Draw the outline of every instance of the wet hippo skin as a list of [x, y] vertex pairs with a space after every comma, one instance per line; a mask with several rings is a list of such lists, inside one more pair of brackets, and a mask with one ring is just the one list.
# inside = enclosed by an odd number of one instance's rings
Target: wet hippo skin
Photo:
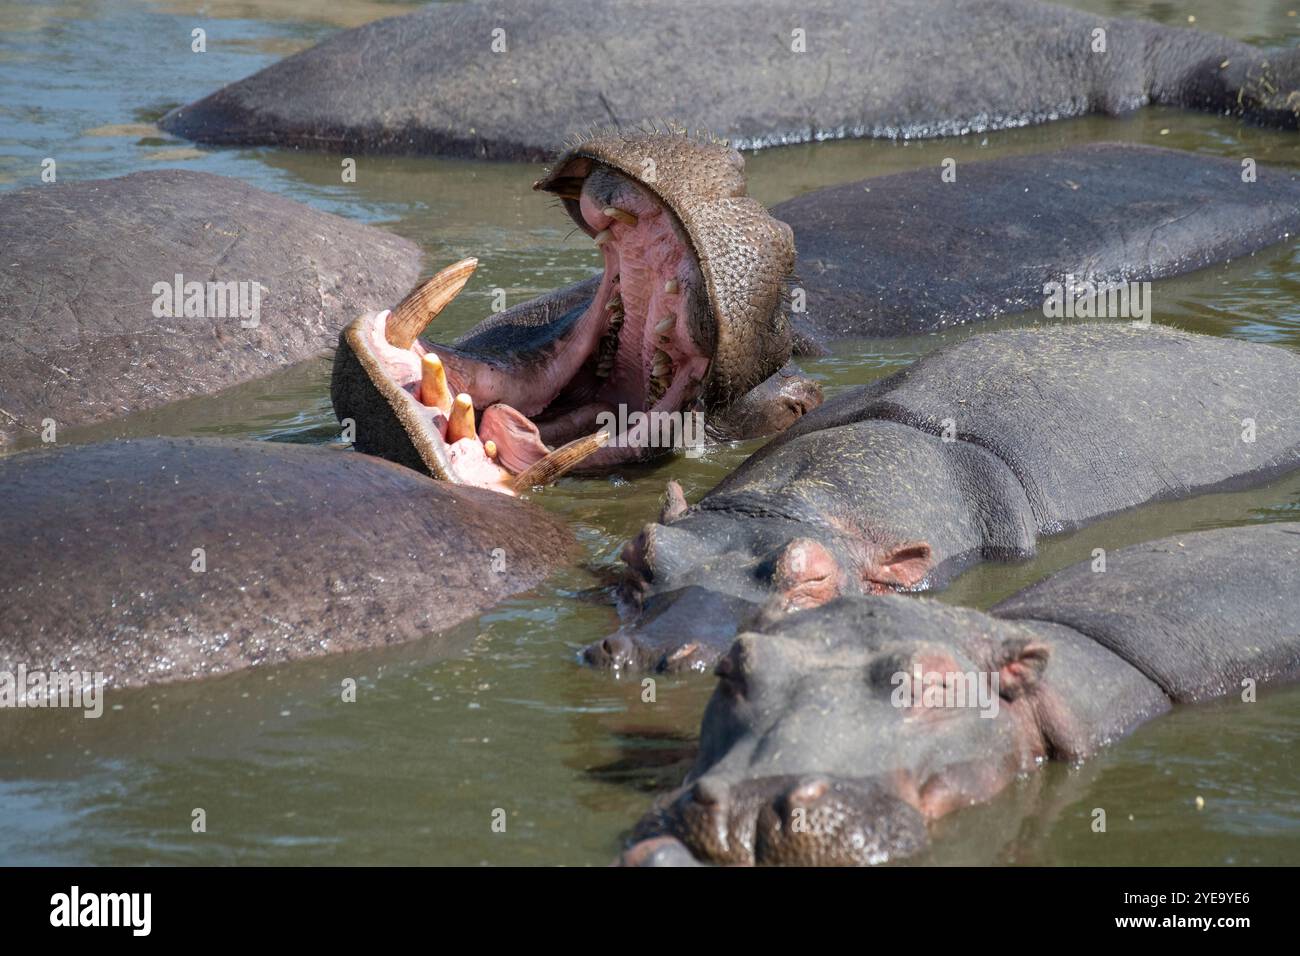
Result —
[[[819, 608], [775, 616], [740, 636], [716, 668], [720, 680], [702, 721], [700, 754], [683, 787], [659, 801], [635, 829], [639, 841], [622, 858], [630, 865], [688, 865], [694, 862], [817, 865], [877, 864], [910, 856], [927, 844], [927, 823], [996, 794], [1019, 774], [1033, 772], [1042, 760], [1081, 761], [1173, 705], [1235, 695], [1247, 706], [1267, 707], [1247, 691], [1300, 678], [1300, 523], [1238, 527], [1181, 535], [1113, 551], [1103, 573], [1085, 561], [1016, 594], [986, 613], [899, 595], [844, 598]], [[899, 692], [918, 671], [936, 694], [909, 698]], [[985, 680], [986, 697], [957, 697], [957, 685], [971, 676]]]
[[[932, 353], [887, 379], [848, 391], [815, 410], [773, 440], [691, 507], [672, 493], [658, 522], [649, 525], [624, 549], [626, 603], [664, 615], [673, 598], [701, 605], [701, 587], [738, 598], [737, 627], [751, 606], [773, 600], [792, 608], [816, 606], [843, 595], [942, 587], [958, 572], [980, 560], [1018, 560], [1034, 554], [1039, 536], [1056, 534], [1145, 503], [1261, 484], [1300, 466], [1300, 359], [1289, 350], [1127, 323], [1093, 323], [1016, 329], [978, 335]], [[677, 634], [633, 617], [619, 634], [586, 649], [588, 662], [611, 668], [701, 668], [717, 657], [720, 606], [715, 603], [707, 631], [688, 627], [688, 612], [667, 619], [684, 622]]]
[[843, 337], [921, 334], [1001, 314], [1042, 309], [1045, 284], [1073, 279], [1098, 284], [1160, 280], [1248, 254], [1300, 234], [1300, 172], [1277, 167], [1255, 166], [1254, 181], [1244, 182], [1242, 162], [1147, 146], [1095, 144], [1055, 152], [958, 165], [954, 182], [942, 182], [937, 166], [820, 189], [774, 206], [771, 214], [792, 225], [798, 256], [796, 271], [807, 302], [804, 310], [792, 313], [799, 351], [816, 351], [819, 344]]
[[[59, 428], [99, 422], [187, 397], [203, 395], [330, 350], [342, 324], [362, 312], [398, 299], [418, 277], [422, 255], [412, 242], [258, 190], [227, 177], [179, 170], [159, 170], [110, 179], [46, 185], [0, 195], [0, 403], [0, 447], [40, 435], [48, 418]], [[224, 316], [208, 314], [155, 316], [156, 282], [173, 285], [178, 272], [186, 282], [261, 283], [256, 328], [227, 304]]]
[[[151, 439], [22, 452], [0, 461], [0, 670], [102, 671], [111, 689], [221, 675], [247, 667], [393, 644], [440, 633], [515, 593], [529, 589], [575, 556], [571, 532], [539, 507], [485, 491], [437, 482], [395, 464], [341, 449], [217, 439]], [[194, 570], [194, 549], [203, 549], [204, 571]]]
[[[1118, 114], [1152, 103], [1227, 112], [1271, 125], [1296, 128], [1299, 70], [1296, 51], [1270, 51], [1194, 29], [1178, 29], [1020, 0], [737, 0], [581, 3], [576, 0], [535, 0], [523, 6], [505, 1], [439, 5], [344, 32], [165, 116], [161, 125], [171, 132], [213, 144], [263, 144], [338, 151], [419, 153], [488, 158], [544, 160], [594, 124], [627, 127], [664, 117], [711, 130], [744, 148], [840, 137], [922, 137], [1006, 128], [1095, 112]], [[1095, 52], [1097, 28], [1105, 30], [1105, 52]]]

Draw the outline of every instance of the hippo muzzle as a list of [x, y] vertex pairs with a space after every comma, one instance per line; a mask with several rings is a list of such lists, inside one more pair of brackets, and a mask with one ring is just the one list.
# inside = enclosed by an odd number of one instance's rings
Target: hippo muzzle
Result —
[[596, 136], [567, 151], [535, 188], [557, 195], [578, 227], [593, 238], [605, 265], [599, 278], [487, 320], [454, 346], [428, 345], [418, 338], [427, 324], [466, 284], [477, 262], [468, 258], [438, 273], [393, 310], [362, 316], [343, 332], [336, 361], [332, 393], [338, 417], [356, 421], [356, 446], [445, 479], [513, 493], [547, 483], [575, 466], [597, 470], [647, 458], [701, 440], [709, 411], [722, 409], [777, 372], [791, 355], [791, 332], [781, 304], [795, 258], [792, 231], [745, 194], [742, 157], [727, 145], [680, 134], [620, 132]]

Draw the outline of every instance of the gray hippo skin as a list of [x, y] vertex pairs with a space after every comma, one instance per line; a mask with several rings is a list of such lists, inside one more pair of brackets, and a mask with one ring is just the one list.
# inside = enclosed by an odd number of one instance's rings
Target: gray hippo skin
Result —
[[[429, 153], [467, 157], [544, 160], [563, 146], [564, 139], [596, 124], [628, 127], [665, 117], [710, 130], [744, 148], [840, 137], [925, 137], [1014, 127], [1095, 112], [1121, 114], [1151, 102], [1227, 113], [1270, 125], [1295, 129], [1300, 108], [1300, 57], [1295, 50], [1265, 50], [1205, 32], [1102, 16], [1024, 0], [735, 0], [582, 3], [577, 0], [536, 0], [524, 5], [506, 1], [439, 5], [342, 33], [163, 117], [163, 128], [198, 141], [222, 145], [261, 144], [355, 152]], [[1096, 52], [1098, 30], [1104, 30], [1105, 52]]]
[[[150, 439], [25, 452], [0, 460], [0, 670], [102, 671], [109, 687], [121, 688], [220, 675], [244, 668], [392, 644], [442, 632], [512, 594], [531, 588], [573, 555], [576, 545], [563, 524], [535, 506], [478, 489], [453, 487], [384, 461], [344, 450], [218, 439]], [[203, 548], [204, 571], [195, 570], [197, 548]], [[493, 558], [503, 548], [504, 566]]]
[[[419, 276], [421, 253], [413, 243], [215, 175], [163, 169], [107, 180], [45, 185], [0, 196], [0, 448], [41, 435], [46, 418], [62, 427], [95, 423], [190, 396], [203, 395], [330, 350], [342, 322], [401, 296]], [[178, 273], [186, 283], [247, 283], [244, 304], [252, 307], [252, 283], [261, 283], [256, 319], [240, 316], [238, 290], [220, 289], [210, 308], [206, 285], [201, 298], [204, 317], [182, 314], [186, 302], [161, 302], [155, 283], [173, 286]], [[155, 304], [173, 306], [171, 317], [155, 315]]]
[[1300, 523], [1215, 530], [1173, 537], [1112, 552], [1102, 574], [1085, 561], [1024, 590], [985, 613], [902, 596], [845, 597], [823, 607], [774, 618], [740, 637], [715, 669], [720, 679], [702, 721], [700, 754], [683, 787], [661, 801], [635, 828], [643, 843], [629, 849], [622, 862], [641, 866], [690, 863], [833, 865], [875, 864], [909, 856], [927, 844], [927, 822], [990, 797], [1046, 759], [1078, 762], [1175, 704], [1194, 702], [1300, 678]]
[[[658, 523], [648, 525], [625, 549], [624, 599], [634, 606], [652, 601], [657, 616], [676, 598], [697, 604], [702, 586], [755, 605], [772, 600], [787, 608], [813, 607], [840, 596], [942, 587], [956, 573], [978, 560], [1017, 560], [1034, 554], [1038, 536], [1060, 533], [1144, 503], [1260, 484], [1300, 465], [1300, 357], [1283, 349], [1153, 327], [1114, 323], [1047, 326], [985, 333], [935, 352], [887, 379], [845, 393], [811, 413], [759, 451], [691, 508], [672, 488]], [[589, 663], [615, 668], [702, 669], [721, 652], [715, 635], [726, 634], [714, 607], [707, 632], [687, 627], [692, 615], [680, 611], [681, 628], [629, 626], [583, 652]]]
[[[741, 155], [725, 144], [675, 131], [594, 135], [563, 154], [535, 188], [556, 195], [579, 229], [592, 238], [603, 256], [603, 274], [488, 318], [451, 345], [426, 343], [418, 337], [430, 320], [466, 283], [476, 262], [467, 259], [438, 273], [390, 311], [361, 316], [342, 332], [330, 390], [337, 416], [356, 421], [356, 447], [441, 478], [512, 493], [547, 481], [580, 464], [586, 470], [606, 469], [658, 457], [677, 447], [703, 444], [704, 436], [739, 437], [785, 427], [820, 401], [820, 390], [785, 367], [793, 346], [785, 294], [795, 256], [790, 229], [747, 195]], [[635, 416], [660, 416], [638, 432]], [[687, 416], [697, 434], [686, 434]]]
[[820, 189], [779, 204], [770, 211], [793, 228], [798, 252], [796, 272], [806, 303], [793, 317], [799, 352], [817, 351], [820, 344], [840, 337], [923, 334], [961, 323], [1043, 307], [1045, 284], [1089, 281], [1095, 286], [1162, 279], [1242, 256], [1300, 234], [1300, 172], [1276, 167], [1256, 166], [1254, 181], [1244, 183], [1242, 162], [1147, 146], [1095, 144], [1049, 153], [958, 165], [955, 182], [942, 182], [938, 166]]

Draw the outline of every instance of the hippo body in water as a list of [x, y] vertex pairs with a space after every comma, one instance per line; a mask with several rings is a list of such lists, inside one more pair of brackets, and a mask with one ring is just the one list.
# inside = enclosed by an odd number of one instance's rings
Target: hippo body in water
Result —
[[[744, 608], [774, 600], [784, 607], [812, 607], [843, 596], [940, 587], [962, 569], [979, 560], [1015, 560], [1034, 555], [1038, 536], [1060, 533], [1144, 503], [1260, 484], [1300, 465], [1300, 357], [1282, 349], [1152, 327], [1113, 323], [1026, 328], [981, 334], [933, 353], [887, 379], [845, 393], [820, 407], [759, 451], [691, 508], [672, 487], [662, 515], [625, 548], [624, 599], [654, 612], [643, 630], [632, 625], [583, 652], [589, 663], [620, 668], [703, 669], [720, 651], [720, 606], [713, 596], [699, 615], [691, 613], [706, 589], [739, 599], [731, 626], [744, 625]], [[707, 614], [707, 631], [690, 625]]]
[[535, 188], [552, 193], [603, 254], [603, 274], [488, 318], [452, 345], [426, 344], [417, 336], [469, 278], [475, 262], [467, 259], [440, 272], [391, 311], [362, 316], [343, 331], [334, 367], [332, 397], [339, 419], [356, 421], [356, 447], [444, 479], [514, 492], [546, 481], [579, 464], [589, 470], [614, 467], [702, 444], [705, 434], [733, 438], [779, 430], [820, 402], [820, 390], [785, 368], [793, 347], [785, 297], [795, 254], [789, 228], [747, 195], [742, 158], [733, 148], [706, 138], [657, 131], [598, 134], [567, 151]]
[[822, 607], [778, 617], [739, 637], [715, 669], [720, 679], [703, 718], [700, 755], [681, 790], [667, 796], [638, 826], [627, 863], [870, 864], [906, 857], [926, 846], [928, 823], [962, 807], [985, 801], [1045, 760], [1081, 761], [1175, 704], [1190, 703], [1300, 678], [1300, 523], [1213, 529], [1113, 551], [1103, 574], [1085, 561], [1020, 592], [985, 613], [897, 595], [845, 597]]
[[34, 443], [52, 419], [57, 428], [96, 423], [186, 397], [203, 395], [329, 351], [344, 320], [399, 298], [418, 278], [422, 253], [410, 241], [266, 193], [224, 176], [162, 169], [105, 180], [47, 185], [0, 195], [0, 449], [25, 437]]
[[103, 672], [109, 687], [120, 688], [220, 675], [257, 664], [273, 664], [343, 651], [380, 647], [440, 633], [517, 592], [528, 590], [575, 555], [576, 543], [562, 523], [537, 507], [479, 489], [454, 487], [384, 461], [344, 450], [220, 439], [150, 439], [23, 452], [0, 461], [0, 671]]
[[[793, 227], [798, 255], [796, 271], [804, 302], [792, 313], [798, 351], [819, 351], [818, 346], [841, 337], [921, 334], [997, 315], [1043, 308], [1049, 284], [1090, 284], [1097, 289], [1166, 278], [1239, 257], [1300, 234], [1300, 172], [1258, 165], [1244, 181], [1242, 162], [1147, 146], [1095, 144], [1055, 152], [960, 164], [954, 182], [942, 182], [938, 166], [815, 190], [773, 207], [772, 214]], [[1126, 318], [1150, 319], [1150, 301], [1132, 301]], [[1079, 295], [1080, 307], [1095, 300]]]
[[663, 117], [709, 129], [744, 148], [844, 137], [916, 138], [1009, 128], [1096, 112], [1118, 115], [1151, 103], [1228, 113], [1273, 126], [1295, 128], [1300, 110], [1300, 52], [1262, 49], [1204, 32], [1105, 16], [1024, 0], [771, 0], [738, 0], [581, 3], [577, 0], [536, 0], [525, 5], [503, 1], [440, 5], [346, 31], [163, 117], [162, 128], [201, 142], [223, 145], [262, 144], [337, 151], [414, 153], [542, 161], [563, 147], [564, 139], [600, 123], [626, 127]]

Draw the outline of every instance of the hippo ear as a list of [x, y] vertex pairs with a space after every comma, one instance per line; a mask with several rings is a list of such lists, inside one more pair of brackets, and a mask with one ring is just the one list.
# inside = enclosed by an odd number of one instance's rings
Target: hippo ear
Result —
[[1012, 638], [1003, 642], [997, 653], [994, 665], [998, 670], [1000, 695], [1007, 700], [1013, 700], [1034, 689], [1046, 667], [1050, 656], [1050, 649], [1045, 643], [1029, 638]]
[[681, 485], [675, 480], [669, 480], [665, 492], [661, 500], [661, 508], [659, 520], [661, 524], [667, 525], [672, 523], [686, 514], [688, 507]]
[[840, 595], [845, 584], [845, 576], [838, 562], [828, 549], [819, 542], [808, 538], [796, 538], [783, 546], [775, 558], [771, 580], [778, 593], [778, 598], [787, 610], [808, 608], [821, 605]]
[[923, 581], [933, 566], [933, 556], [931, 546], [922, 540], [897, 545], [885, 552], [869, 572], [868, 577], [871, 582], [893, 588], [909, 589], [915, 587]]

